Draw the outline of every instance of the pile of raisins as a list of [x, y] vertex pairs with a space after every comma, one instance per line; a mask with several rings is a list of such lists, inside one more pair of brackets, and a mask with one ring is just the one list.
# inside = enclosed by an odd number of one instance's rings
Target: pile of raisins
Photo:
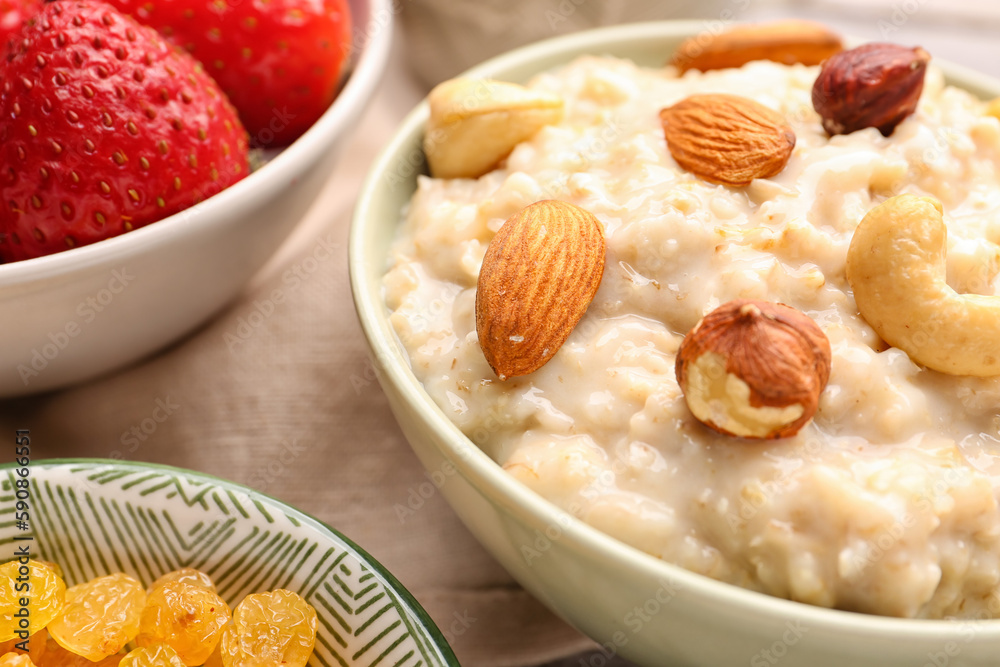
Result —
[[[189, 568], [166, 573], [145, 590], [137, 579], [122, 573], [106, 575], [67, 589], [57, 565], [40, 561], [29, 561], [29, 593], [15, 589], [19, 563], [12, 561], [0, 566], [0, 667], [247, 667], [261, 665], [281, 665], [285, 667], [306, 667], [316, 641], [317, 617], [314, 608], [294, 592], [283, 590], [247, 595], [233, 612], [217, 593], [214, 584], [206, 574]], [[18, 635], [23, 599], [28, 601], [29, 637], [26, 641]]]

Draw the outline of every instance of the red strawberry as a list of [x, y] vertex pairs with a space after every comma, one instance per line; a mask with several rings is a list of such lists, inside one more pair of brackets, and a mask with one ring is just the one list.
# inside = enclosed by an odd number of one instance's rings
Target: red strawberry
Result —
[[0, 55], [4, 54], [9, 38], [16, 32], [37, 12], [41, 9], [44, 0], [0, 0]]
[[244, 177], [248, 171], [246, 134], [229, 102], [196, 61], [167, 44], [154, 30], [140, 25], [99, 0], [61, 0], [45, 6], [19, 35], [0, 75], [0, 258], [9, 261], [35, 257], [102, 240], [161, 219], [206, 198]]
[[345, 0], [108, 0], [143, 23], [158, 29], [168, 40], [186, 49], [206, 67], [236, 107], [255, 145], [280, 146], [290, 143], [312, 125], [332, 102], [338, 90], [339, 80], [351, 46], [349, 10]]

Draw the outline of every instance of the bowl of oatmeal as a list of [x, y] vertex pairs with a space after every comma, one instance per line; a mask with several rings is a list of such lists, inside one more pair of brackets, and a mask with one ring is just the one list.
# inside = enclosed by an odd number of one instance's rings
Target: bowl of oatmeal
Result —
[[[819, 66], [753, 61], [737, 68], [685, 72], [664, 65], [685, 38], [699, 35], [699, 22], [662, 22], [603, 29], [532, 45], [488, 62], [467, 74], [526, 85], [534, 94], [562, 99], [562, 113], [520, 143], [495, 168], [472, 178], [431, 178], [422, 146], [432, 116], [427, 102], [413, 111], [373, 168], [355, 210], [350, 249], [351, 276], [357, 309], [389, 402], [409, 442], [465, 524], [524, 587], [610, 652], [643, 664], [877, 665], [988, 664], [1000, 647], [1000, 538], [997, 379], [933, 371], [914, 350], [888, 344], [858, 308], [847, 268], [852, 238], [861, 221], [885, 202], [935, 201], [949, 232], [938, 286], [947, 299], [989, 308], [1000, 265], [1000, 123], [984, 102], [1000, 95], [1000, 82], [934, 59], [929, 63], [916, 109], [885, 135], [876, 126], [830, 137], [811, 101]], [[675, 373], [681, 343], [708, 312], [737, 298], [787, 304], [813, 321], [828, 341], [828, 376], [814, 416], [793, 433], [758, 441], [707, 427], [694, 417]], [[501, 226], [545, 199], [567, 202], [597, 218], [606, 240], [602, 278], [583, 316], [543, 366], [502, 381], [477, 335], [477, 295], [486, 252]], [[738, 185], [718, 184], [680, 165], [668, 149], [660, 113], [693, 95], [740, 95], [782, 116], [796, 138], [779, 172]], [[932, 346], [949, 327], [933, 320], [912, 334], [918, 348]]]

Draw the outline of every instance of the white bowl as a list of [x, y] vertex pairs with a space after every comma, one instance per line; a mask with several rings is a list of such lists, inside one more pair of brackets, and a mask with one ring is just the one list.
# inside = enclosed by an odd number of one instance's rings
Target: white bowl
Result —
[[354, 67], [335, 102], [307, 132], [256, 172], [210, 199], [170, 217], [115, 238], [49, 256], [0, 265], [0, 398], [39, 392], [84, 380], [141, 358], [188, 333], [233, 299], [292, 231], [324, 185], [339, 153], [371, 97], [386, 65], [391, 39], [391, 0], [350, 0], [355, 39], [362, 41]]
[[[408, 116], [397, 134], [374, 165], [356, 206], [349, 251], [351, 278], [357, 310], [379, 371], [378, 377], [406, 437], [429, 472], [444, 473], [443, 494], [473, 534], [523, 586], [570, 623], [603, 644], [606, 652], [620, 654], [643, 665], [736, 665], [798, 667], [857, 665], [892, 667], [996, 665], [1000, 651], [1000, 620], [957, 622], [887, 618], [814, 607], [738, 588], [682, 569], [636, 550], [579, 521], [513, 479], [459, 430], [434, 403], [410, 369], [407, 357], [390, 325], [380, 283], [402, 208], [415, 190], [417, 164], [428, 108], [424, 102]], [[683, 38], [703, 30], [701, 21], [636, 24], [591, 31], [547, 41], [506, 54], [471, 70], [469, 77], [487, 76], [517, 82], [582, 54], [614, 54], [651, 66], [661, 66]], [[1000, 95], [1000, 81], [936, 60], [951, 82], [988, 99]], [[599, 667], [604, 659], [598, 655], [590, 663]]]

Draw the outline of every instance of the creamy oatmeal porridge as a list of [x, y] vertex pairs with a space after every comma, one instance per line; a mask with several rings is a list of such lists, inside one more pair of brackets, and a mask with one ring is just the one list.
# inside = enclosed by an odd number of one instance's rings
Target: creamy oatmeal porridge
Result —
[[[887, 138], [872, 128], [830, 138], [823, 130], [809, 98], [819, 68], [752, 62], [739, 69], [677, 74], [607, 57], [584, 57], [533, 80], [531, 88], [561, 95], [566, 116], [517, 146], [502, 166], [477, 179], [420, 179], [394, 247], [384, 287], [393, 325], [427, 391], [458, 426], [517, 479], [582, 520], [643, 551], [716, 579], [812, 604], [887, 615], [930, 618], [1000, 616], [1000, 378], [953, 377], [919, 367], [901, 350], [887, 347], [859, 314], [845, 276], [845, 258], [856, 224], [872, 207], [895, 193], [915, 193], [940, 199], [949, 229], [948, 283], [960, 292], [996, 293], [1000, 254], [1000, 121], [983, 113], [983, 102], [944, 84], [941, 74], [931, 66], [918, 109]], [[737, 297], [788, 303], [814, 318], [831, 342], [832, 370], [815, 418], [793, 437], [758, 442], [719, 435], [693, 419], [674, 376], [675, 354], [684, 335], [712, 308]], [[503, 222], [528, 204], [545, 199], [565, 200], [592, 212], [603, 225], [608, 246], [603, 280], [590, 308], [557, 354], [536, 372], [500, 382], [488, 365], [477, 341], [475, 318], [476, 281], [487, 245]], [[688, 95], [724, 91], [753, 99], [785, 116], [798, 138], [792, 157], [781, 174], [740, 187], [715, 186], [679, 168], [668, 152], [657, 113]]]

